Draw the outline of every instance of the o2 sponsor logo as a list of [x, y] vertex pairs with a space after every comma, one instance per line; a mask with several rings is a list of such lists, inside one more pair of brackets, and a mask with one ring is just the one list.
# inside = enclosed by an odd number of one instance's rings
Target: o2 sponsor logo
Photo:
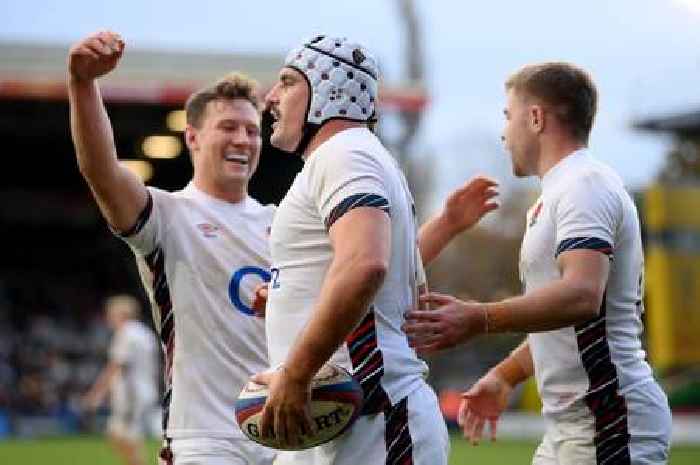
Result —
[[[251, 316], [255, 315], [254, 310], [242, 301], [240, 293], [241, 289], [241, 284], [244, 278], [253, 279], [256, 277], [265, 282], [269, 282], [271, 279], [271, 273], [259, 267], [253, 266], [247, 266], [239, 269], [234, 272], [230, 280], [228, 289], [229, 297], [231, 302], [237, 310], [244, 314]], [[255, 277], [250, 277], [249, 275], [253, 275]]]

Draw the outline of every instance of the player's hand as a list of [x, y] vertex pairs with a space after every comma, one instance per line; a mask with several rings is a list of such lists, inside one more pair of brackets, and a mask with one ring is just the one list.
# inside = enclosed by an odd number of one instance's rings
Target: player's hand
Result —
[[439, 307], [432, 310], [413, 310], [407, 313], [406, 320], [402, 328], [408, 336], [410, 345], [420, 354], [427, 354], [453, 347], [459, 344], [467, 342], [475, 336], [484, 332], [486, 328], [486, 322], [485, 307], [479, 302], [465, 302], [451, 296], [435, 293], [429, 293], [420, 296], [420, 303], [435, 307]]
[[499, 185], [493, 180], [483, 176], [477, 176], [465, 183], [449, 195], [446, 200], [441, 215], [442, 219], [449, 228], [457, 233], [461, 232], [473, 226], [486, 214], [498, 208], [498, 204], [492, 199], [498, 195], [497, 186]]
[[291, 378], [286, 368], [283, 366], [276, 370], [255, 375], [252, 380], [257, 383], [268, 386], [268, 397], [262, 413], [261, 427], [263, 436], [273, 437], [284, 444], [293, 446], [300, 443], [300, 435], [312, 432], [313, 425], [310, 413], [309, 403], [311, 396], [311, 389], [309, 384], [299, 382]]
[[264, 318], [266, 314], [266, 306], [268, 295], [268, 283], [262, 283], [257, 285], [254, 291], [254, 299], [252, 305], [252, 307], [257, 317]]
[[91, 81], [110, 72], [115, 68], [123, 53], [125, 45], [123, 41], [119, 35], [112, 32], [104, 31], [88, 36], [71, 47], [68, 58], [68, 69], [71, 79], [79, 81]]
[[485, 423], [489, 423], [491, 441], [496, 441], [497, 425], [500, 416], [507, 406], [507, 402], [513, 388], [508, 383], [493, 372], [489, 372], [467, 391], [463, 393], [458, 416], [458, 424], [462, 427], [464, 436], [474, 445], [478, 445], [482, 437]]

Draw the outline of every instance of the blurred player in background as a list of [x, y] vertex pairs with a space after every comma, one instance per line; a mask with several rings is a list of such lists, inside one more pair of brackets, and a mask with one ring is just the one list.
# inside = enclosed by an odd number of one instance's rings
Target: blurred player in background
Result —
[[108, 393], [111, 394], [110, 408], [111, 413], [107, 426], [107, 434], [115, 449], [129, 465], [144, 465], [144, 451], [143, 436], [149, 429], [150, 419], [158, 400], [158, 351], [155, 337], [152, 331], [140, 321], [141, 317], [140, 303], [133, 297], [128, 295], [117, 295], [107, 300], [105, 306], [107, 323], [114, 332], [109, 354], [109, 361], [90, 390], [84, 397], [84, 403], [88, 409], [95, 410], [101, 405]]
[[525, 295], [493, 303], [463, 302], [448, 296], [430, 295], [423, 300], [442, 307], [431, 312], [417, 311], [411, 314], [406, 329], [418, 351], [428, 352], [457, 345], [481, 333], [528, 332], [527, 340], [465, 393], [461, 417], [465, 435], [478, 443], [487, 420], [495, 438], [496, 423], [514, 386], [535, 374], [548, 430], [532, 461], [534, 465], [605, 464], [661, 465], [667, 462], [672, 420], [666, 396], [653, 377], [642, 346], [643, 280], [644, 258], [637, 210], [618, 175], [591, 155], [587, 148], [597, 106], [597, 89], [586, 72], [568, 63], [545, 63], [525, 66], [506, 81], [507, 101], [503, 139], [512, 159], [515, 176], [539, 176], [543, 192], [529, 212], [521, 250], [520, 269]]
[[[115, 69], [123, 53], [125, 44], [116, 33], [102, 32], [83, 39], [71, 49], [69, 57], [69, 95], [72, 133], [79, 167], [109, 225], [135, 250], [147, 288], [153, 292], [155, 323], [165, 350], [166, 390], [164, 401], [165, 446], [160, 458], [179, 464], [271, 464], [275, 453], [246, 439], [240, 430], [233, 414], [234, 400], [251, 375], [269, 368], [263, 320], [256, 317], [254, 307], [256, 285], [269, 279], [270, 260], [268, 238], [275, 207], [261, 205], [247, 193], [248, 182], [257, 167], [261, 146], [259, 113], [254, 81], [235, 74], [193, 94], [186, 103], [187, 123], [185, 137], [193, 165], [193, 179], [183, 190], [172, 193], [144, 185], [142, 181], [118, 162], [110, 122], [102, 101], [96, 79]], [[496, 207], [489, 201], [495, 194], [493, 182], [479, 177], [451, 194], [443, 211], [428, 222], [420, 242], [426, 258], [435, 257], [451, 238], [476, 222], [475, 218]]]
[[[309, 431], [308, 406], [310, 380], [327, 360], [347, 368], [362, 385], [365, 399], [361, 416], [347, 433], [330, 442], [305, 451], [281, 451], [276, 463], [280, 465], [364, 464], [407, 463], [439, 465], [447, 463], [448, 445], [447, 431], [433, 390], [424, 381], [428, 368], [409, 346], [401, 327], [405, 312], [416, 303], [421, 256], [427, 264], [437, 253], [431, 244], [445, 244], [435, 222], [426, 224], [418, 235], [413, 198], [397, 163], [370, 129], [376, 120], [378, 64], [365, 48], [344, 39], [320, 36], [289, 52], [276, 84], [266, 98], [276, 120], [270, 142], [278, 148], [303, 154], [305, 165], [281, 203], [274, 220], [270, 239], [273, 262], [266, 321], [271, 366], [278, 369], [258, 376], [257, 381], [270, 384], [270, 393], [263, 412], [263, 434], [272, 435], [293, 446], [303, 431]], [[468, 227], [497, 206], [488, 200], [494, 195], [491, 182], [481, 179], [482, 189], [474, 189]]]

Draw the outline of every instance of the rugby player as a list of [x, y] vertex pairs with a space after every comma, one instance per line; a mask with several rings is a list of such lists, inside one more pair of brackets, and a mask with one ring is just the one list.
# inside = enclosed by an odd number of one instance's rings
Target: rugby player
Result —
[[533, 459], [533, 465], [614, 464], [663, 464], [667, 462], [672, 421], [667, 398], [653, 377], [642, 346], [643, 281], [644, 261], [638, 212], [620, 177], [587, 147], [597, 107], [597, 90], [588, 73], [571, 64], [558, 62], [527, 65], [514, 74], [506, 81], [507, 100], [503, 141], [511, 156], [515, 176], [537, 176], [541, 184], [541, 194], [527, 215], [527, 227], [521, 247], [520, 272], [525, 291], [524, 295], [492, 303], [466, 302], [444, 295], [426, 295], [422, 301], [442, 306], [433, 312], [413, 311], [405, 327], [418, 351], [426, 353], [463, 343], [478, 334], [526, 332], [528, 337], [511, 355], [487, 373], [464, 396], [460, 414], [465, 435], [477, 443], [488, 420], [493, 437], [497, 421], [514, 386], [535, 375], [548, 430]]
[[155, 336], [149, 328], [141, 322], [141, 312], [140, 303], [131, 295], [118, 295], [108, 298], [105, 304], [106, 319], [109, 326], [114, 332], [109, 352], [109, 361], [83, 399], [84, 403], [89, 410], [96, 410], [110, 393], [110, 417], [107, 424], [107, 435], [114, 448], [128, 465], [145, 465], [143, 435], [149, 431], [150, 416], [157, 405], [158, 395], [158, 353]]
[[447, 463], [449, 440], [435, 394], [425, 381], [427, 366], [410, 347], [401, 327], [406, 311], [416, 305], [420, 259], [414, 202], [399, 166], [371, 129], [376, 120], [379, 76], [377, 62], [366, 48], [350, 40], [320, 35], [292, 50], [287, 57], [276, 84], [265, 99], [277, 121], [273, 124], [272, 144], [283, 150], [302, 152], [305, 164], [278, 208], [273, 224], [270, 241], [273, 264], [267, 307], [266, 328], [272, 370], [256, 377], [259, 382], [269, 384], [269, 396], [263, 411], [262, 434], [275, 436], [291, 445], [298, 444], [301, 433], [313, 430], [308, 414], [309, 382], [322, 365], [330, 361], [347, 369], [362, 385], [365, 403], [360, 417], [346, 433], [324, 445], [301, 451], [280, 451], [276, 464], [340, 465], [406, 463], [439, 465]]

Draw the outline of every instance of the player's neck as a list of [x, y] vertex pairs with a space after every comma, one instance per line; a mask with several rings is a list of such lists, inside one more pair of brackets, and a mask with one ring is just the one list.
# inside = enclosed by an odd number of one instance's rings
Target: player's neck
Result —
[[366, 123], [344, 120], [331, 120], [322, 125], [316, 134], [309, 143], [302, 156], [305, 161], [309, 156], [312, 153], [322, 144], [336, 134], [346, 129], [362, 127], [366, 127]]
[[193, 178], [193, 183], [196, 188], [208, 195], [214, 198], [231, 203], [238, 203], [243, 201], [247, 196], [247, 186], [244, 184], [233, 184], [226, 186], [220, 186], [210, 182], [206, 182], [196, 176]]
[[566, 157], [579, 150], [586, 147], [586, 145], [578, 141], [573, 140], [569, 138], [560, 138], [543, 142], [540, 153], [537, 169], [537, 175], [541, 180], [546, 173]]

